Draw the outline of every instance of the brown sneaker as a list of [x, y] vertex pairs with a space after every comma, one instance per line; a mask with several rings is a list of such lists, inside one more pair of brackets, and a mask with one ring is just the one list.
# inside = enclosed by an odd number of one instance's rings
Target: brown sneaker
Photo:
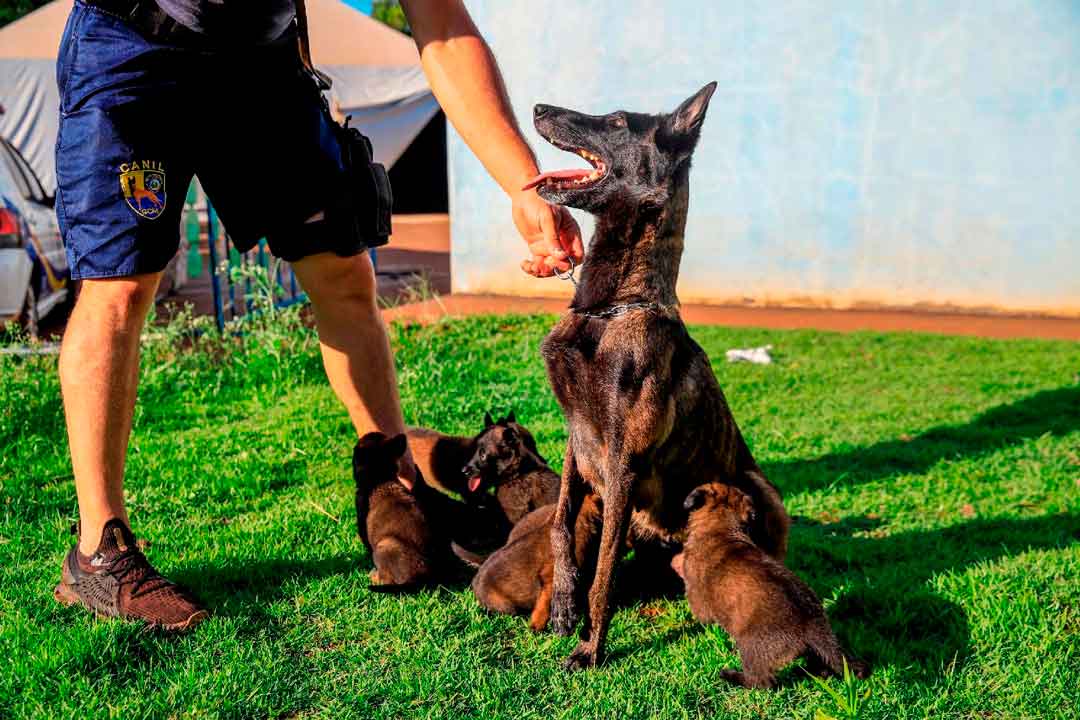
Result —
[[150, 565], [131, 532], [120, 520], [113, 519], [106, 524], [97, 550], [91, 558], [82, 555], [77, 544], [68, 553], [64, 562], [61, 581], [54, 590], [54, 598], [66, 605], [81, 604], [101, 616], [140, 620], [155, 628], [174, 631], [190, 629], [208, 617], [208, 613], [189, 593], [163, 577]]

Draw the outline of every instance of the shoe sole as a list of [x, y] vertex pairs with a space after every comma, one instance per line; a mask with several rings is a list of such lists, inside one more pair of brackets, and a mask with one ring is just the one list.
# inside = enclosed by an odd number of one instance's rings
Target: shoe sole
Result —
[[[184, 632], [192, 629], [209, 617], [208, 610], [198, 610], [182, 622], [169, 624], [146, 622], [148, 629], [159, 630], [167, 632]], [[92, 612], [99, 618], [103, 618], [107, 616], [85, 605], [74, 590], [66, 584], [62, 582], [55, 586], [53, 593], [55, 599], [61, 604], [68, 607], [76, 605], [82, 605]], [[140, 618], [130, 618], [140, 620]]]

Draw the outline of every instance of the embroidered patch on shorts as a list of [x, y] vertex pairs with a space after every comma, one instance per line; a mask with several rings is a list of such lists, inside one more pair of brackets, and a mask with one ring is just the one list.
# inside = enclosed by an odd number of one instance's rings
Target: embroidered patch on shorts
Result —
[[120, 164], [120, 182], [125, 199], [129, 207], [138, 215], [149, 220], [155, 219], [163, 213], [166, 204], [165, 171], [163, 163], [156, 161], [133, 161], [135, 162]]

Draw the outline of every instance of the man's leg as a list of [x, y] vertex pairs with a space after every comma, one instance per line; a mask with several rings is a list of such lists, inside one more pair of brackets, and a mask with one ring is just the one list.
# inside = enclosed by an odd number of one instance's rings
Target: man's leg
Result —
[[136, 619], [167, 630], [189, 630], [209, 615], [190, 594], [159, 575], [142, 553], [130, 529], [123, 501], [124, 466], [133, 417], [139, 366], [139, 338], [162, 273], [155, 273], [114, 279], [84, 280], [82, 290], [65, 332], [60, 357], [60, 377], [81, 522], [80, 540], [65, 558], [54, 597], [66, 605], [81, 604], [101, 615]]
[[[378, 307], [375, 274], [368, 254], [364, 252], [344, 259], [332, 253], [321, 253], [304, 258], [292, 264], [297, 276], [312, 302], [325, 369], [332, 388], [347, 410], [359, 436], [377, 430], [391, 436], [404, 431], [393, 358], [385, 325]], [[407, 453], [402, 461], [401, 476], [410, 482], [415, 475], [411, 453]]]
[[96, 551], [105, 524], [114, 517], [129, 526], [123, 502], [123, 474], [135, 403], [139, 362], [139, 338], [161, 276], [157, 273], [116, 279], [85, 280], [64, 334], [59, 363], [61, 384], [81, 522], [80, 551], [88, 557]]

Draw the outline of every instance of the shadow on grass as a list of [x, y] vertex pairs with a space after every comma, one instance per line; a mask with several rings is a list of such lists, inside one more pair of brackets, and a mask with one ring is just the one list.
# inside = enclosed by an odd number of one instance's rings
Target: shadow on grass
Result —
[[[264, 608], [275, 601], [292, 597], [300, 592], [297, 587], [333, 575], [356, 575], [355, 580], [360, 581], [373, 568], [369, 555], [362, 551], [357, 540], [359, 555], [343, 555], [307, 561], [298, 561], [279, 559], [234, 561], [223, 565], [181, 568], [172, 574], [172, 579], [181, 585], [192, 589], [214, 614], [232, 617], [248, 617], [265, 616]], [[403, 595], [440, 588], [456, 592], [468, 586], [471, 575], [467, 568], [454, 565], [448, 569], [447, 574], [438, 584], [381, 593]]]
[[[948, 665], [962, 666], [970, 651], [970, 631], [966, 614], [960, 605], [932, 591], [927, 581], [943, 572], [960, 572], [973, 564], [1010, 557], [1031, 550], [1062, 548], [1080, 541], [1080, 515], [1063, 514], [1029, 518], [999, 518], [977, 519], [934, 530], [906, 532], [880, 538], [856, 534], [879, 529], [882, 521], [855, 517], [827, 525], [799, 517], [792, 528], [788, 566], [817, 589], [823, 598], [838, 596], [828, 613], [840, 641], [849, 651], [876, 666], [897, 666], [911, 682], [933, 683]], [[620, 610], [654, 599], [676, 597], [669, 582], [648, 582], [660, 566], [632, 557], [620, 566], [616, 602]], [[700, 632], [701, 626], [692, 622], [638, 646], [622, 647], [608, 655], [611, 662], [658, 644], [676, 642]], [[799, 671], [785, 675], [791, 683], [805, 681], [805, 675]], [[649, 578], [639, 577], [647, 567]]]
[[935, 530], [905, 532], [881, 538], [855, 536], [854, 532], [865, 531], [865, 521], [859, 518], [832, 524], [797, 523], [792, 530], [792, 549], [788, 559], [792, 569], [816, 586], [839, 588], [839, 596], [828, 614], [842, 640], [856, 654], [878, 665], [885, 664], [911, 668], [915, 676], [936, 675], [954, 660], [960, 665], [969, 653], [970, 637], [967, 618], [961, 606], [934, 593], [926, 584], [935, 574], [962, 570], [979, 562], [1010, 557], [1031, 550], [1062, 548], [1080, 541], [1080, 516], [1063, 514], [1031, 518], [1000, 518], [978, 519]]
[[842, 450], [809, 460], [802, 459], [761, 464], [767, 475], [785, 494], [812, 491], [836, 485], [852, 485], [904, 473], [922, 473], [941, 460], [982, 456], [1027, 439], [1049, 434], [1059, 436], [1080, 429], [1080, 386], [1070, 386], [1040, 392], [1012, 403], [991, 408], [965, 424], [936, 426], [909, 440], [890, 440], [869, 446]]
[[297, 591], [296, 583], [305, 584], [328, 576], [363, 572], [363, 565], [356, 557], [340, 555], [316, 560], [300, 561], [278, 559], [256, 560], [235, 560], [222, 565], [185, 567], [172, 573], [172, 579], [181, 585], [192, 589], [214, 614], [235, 617], [246, 617], [260, 614], [260, 609], [273, 602], [294, 595]]

